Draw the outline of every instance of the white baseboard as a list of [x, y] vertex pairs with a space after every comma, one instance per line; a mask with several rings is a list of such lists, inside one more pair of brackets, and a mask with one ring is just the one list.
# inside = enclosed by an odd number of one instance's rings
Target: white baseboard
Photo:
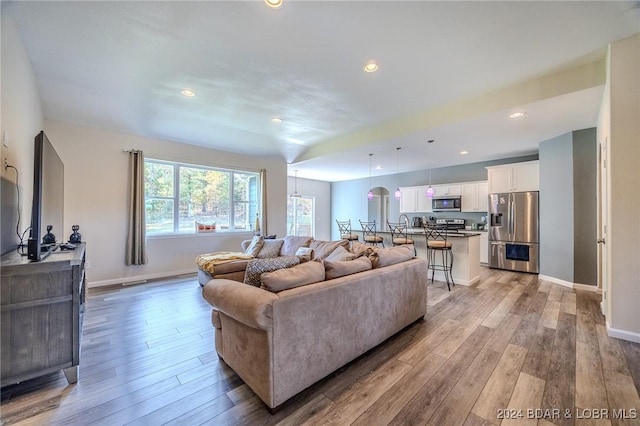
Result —
[[606, 327], [608, 336], [620, 339], [637, 343], [640, 343], [640, 333], [632, 332], [611, 327], [611, 326], [607, 320]]
[[143, 275], [139, 275], [128, 277], [124, 277], [106, 280], [96, 281], [87, 281], [87, 287], [90, 288], [100, 287], [120, 284], [124, 285], [136, 283], [140, 283], [151, 280], [174, 277], [184, 275], [192, 275], [196, 277], [197, 272], [194, 268], [190, 269], [174, 271], [169, 271], [160, 273]]
[[557, 278], [540, 274], [539, 279], [570, 288], [580, 290], [590, 291], [594, 292], [601, 293], [601, 290], [596, 286], [592, 285], [588, 285], [576, 283], [571, 282]]

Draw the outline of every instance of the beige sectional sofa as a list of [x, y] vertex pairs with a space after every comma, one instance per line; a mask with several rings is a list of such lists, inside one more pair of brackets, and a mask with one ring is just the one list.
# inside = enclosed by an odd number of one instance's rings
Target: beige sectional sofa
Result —
[[[277, 292], [267, 290], [269, 285], [277, 290], [278, 279], [289, 286], [285, 273], [297, 274], [304, 269], [314, 269], [313, 274], [324, 267], [323, 263], [313, 261], [273, 273], [265, 274], [262, 288], [227, 279], [213, 279], [203, 287], [203, 296], [212, 306], [212, 322], [215, 329], [215, 346], [219, 355], [272, 410], [295, 395], [424, 316], [426, 312], [426, 260], [413, 257], [412, 248], [399, 246], [376, 255], [372, 269]], [[366, 263], [367, 259], [358, 258], [352, 262]], [[411, 250], [409, 257], [404, 250]]]

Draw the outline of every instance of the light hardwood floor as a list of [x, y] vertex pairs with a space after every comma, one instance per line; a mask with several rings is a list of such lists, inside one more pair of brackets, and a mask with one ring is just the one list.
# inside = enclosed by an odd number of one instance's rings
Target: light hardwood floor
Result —
[[[325, 423], [339, 425], [481, 425], [500, 424], [499, 414], [506, 418], [501, 424], [640, 424], [640, 345], [608, 337], [599, 306], [599, 296], [593, 292], [574, 291], [540, 280], [536, 276], [483, 268], [481, 281], [472, 287], [457, 286], [449, 293], [444, 283], [428, 283], [428, 312], [425, 320], [414, 324], [299, 395], [275, 415], [270, 415], [263, 404], [215, 354], [209, 305], [201, 298], [201, 291], [195, 279], [167, 281], [137, 286], [89, 290], [84, 321], [79, 383], [69, 386], [60, 372], [2, 389], [1, 424], [42, 425], [60, 424], [221, 425], [239, 424], [292, 425]], [[575, 418], [596, 415], [608, 418], [596, 420]], [[636, 419], [618, 419], [621, 413]]]

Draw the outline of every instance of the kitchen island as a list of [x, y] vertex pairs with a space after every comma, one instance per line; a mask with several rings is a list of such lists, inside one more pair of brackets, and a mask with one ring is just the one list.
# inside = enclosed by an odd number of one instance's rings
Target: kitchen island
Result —
[[[480, 279], [480, 233], [459, 232], [450, 232], [447, 241], [452, 244], [453, 262], [452, 274], [455, 284], [470, 285], [474, 283]], [[418, 257], [427, 258], [426, 236], [423, 228], [410, 228], [407, 235], [414, 240], [417, 254]], [[390, 231], [378, 231], [377, 234], [383, 237], [385, 247], [393, 247]], [[445, 281], [445, 277], [441, 271], [436, 271], [434, 279], [440, 281]]]

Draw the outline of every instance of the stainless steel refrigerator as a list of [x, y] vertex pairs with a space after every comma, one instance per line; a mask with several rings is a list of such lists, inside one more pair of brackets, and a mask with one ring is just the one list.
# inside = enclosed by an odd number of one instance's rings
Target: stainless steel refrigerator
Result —
[[495, 268], [534, 273], [539, 273], [539, 192], [533, 191], [531, 192], [497, 193], [490, 194], [489, 251], [489, 267]]

